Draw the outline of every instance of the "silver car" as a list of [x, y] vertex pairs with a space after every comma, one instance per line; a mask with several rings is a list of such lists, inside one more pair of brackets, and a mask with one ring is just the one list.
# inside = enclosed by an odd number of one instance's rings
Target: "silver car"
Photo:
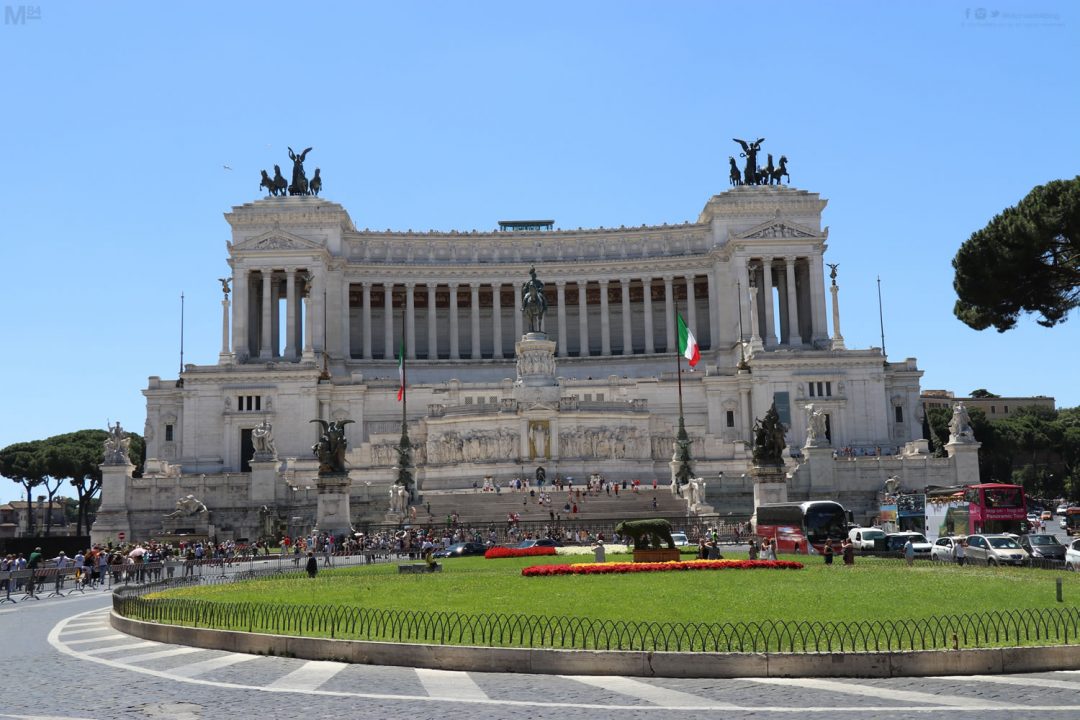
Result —
[[960, 536], [940, 537], [933, 545], [931, 549], [931, 561], [951, 563], [956, 562], [955, 554], [957, 545], [962, 542], [964, 538]]
[[1066, 564], [1066, 568], [1071, 571], [1080, 571], [1080, 539], [1076, 539], [1071, 541], [1067, 547], [1065, 556]]
[[973, 564], [985, 564], [989, 566], [1010, 565], [1024, 565], [1029, 561], [1030, 557], [1013, 536], [1005, 534], [984, 534], [967, 536], [967, 557], [969, 562]]

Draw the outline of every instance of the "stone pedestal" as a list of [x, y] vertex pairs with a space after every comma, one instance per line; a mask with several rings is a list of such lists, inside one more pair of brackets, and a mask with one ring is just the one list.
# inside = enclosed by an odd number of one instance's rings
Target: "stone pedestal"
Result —
[[537, 405], [545, 405], [553, 408], [557, 406], [560, 390], [556, 379], [555, 342], [547, 340], [545, 333], [526, 333], [515, 345], [516, 359], [516, 378], [513, 396], [521, 407], [531, 407]]
[[788, 502], [786, 475], [783, 466], [753, 466], [750, 473], [754, 484], [754, 509], [763, 504]]
[[633, 559], [634, 563], [654, 563], [680, 561], [682, 555], [678, 549], [662, 548], [660, 549], [646, 549], [633, 551]]
[[823, 499], [827, 497], [831, 497], [835, 490], [835, 462], [832, 448], [827, 446], [807, 446], [802, 450], [809, 466], [811, 483], [810, 488], [810, 495], [812, 499]]
[[128, 463], [123, 464], [105, 464], [101, 465], [102, 477], [101, 503], [91, 530], [91, 542], [95, 544], [111, 542], [116, 543], [121, 541], [120, 533], [124, 534], [123, 542], [132, 541], [130, 517], [128, 510], [128, 492], [135, 465]]
[[347, 473], [331, 473], [326, 475], [321, 474], [316, 478], [317, 494], [317, 508], [316, 523], [320, 531], [329, 532], [338, 536], [351, 528], [351, 521], [349, 491], [350, 481]]
[[276, 499], [276, 493], [278, 461], [268, 454], [261, 457], [257, 452], [250, 463], [251, 471], [251, 482], [248, 495], [253, 503], [273, 504]]
[[971, 484], [979, 484], [980, 476], [978, 460], [978, 453], [981, 443], [972, 439], [959, 439], [953, 436], [945, 446], [948, 457], [952, 460], [956, 478], [955, 483], [961, 486]]

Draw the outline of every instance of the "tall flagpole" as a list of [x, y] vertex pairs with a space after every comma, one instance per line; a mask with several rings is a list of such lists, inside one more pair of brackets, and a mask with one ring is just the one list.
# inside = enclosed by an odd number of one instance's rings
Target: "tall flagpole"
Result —
[[[678, 409], [679, 415], [678, 429], [675, 445], [674, 460], [679, 464], [675, 476], [676, 493], [681, 496], [682, 486], [688, 484], [692, 476], [690, 446], [690, 441], [685, 426], [683, 410], [681, 375], [681, 367], [682, 353], [680, 347], [681, 333], [676, 333], [680, 336], [677, 340], [675, 351], [677, 364]], [[677, 294], [673, 293], [676, 329], [679, 325], [679, 317]]]
[[184, 356], [184, 312], [185, 298], [183, 290], [180, 297], [181, 302], [180, 325], [180, 365], [176, 387], [183, 387]]

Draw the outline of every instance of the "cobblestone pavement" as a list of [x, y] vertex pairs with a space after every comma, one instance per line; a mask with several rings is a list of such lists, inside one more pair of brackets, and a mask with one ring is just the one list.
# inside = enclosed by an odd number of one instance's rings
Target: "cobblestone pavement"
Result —
[[782, 679], [661, 679], [453, 672], [256, 656], [150, 642], [116, 632], [107, 622], [111, 595], [100, 594], [0, 607], [0, 651], [8, 681], [0, 698], [0, 718], [212, 720], [235, 720], [254, 716], [261, 720], [302, 717], [373, 718], [466, 718], [473, 720], [556, 717], [561, 720], [714, 718], [869, 717], [886, 720], [915, 717], [941, 720], [957, 718], [1002, 719], [1038, 714], [1040, 720], [1080, 718], [1080, 671], [998, 676], [911, 678], [876, 680]]

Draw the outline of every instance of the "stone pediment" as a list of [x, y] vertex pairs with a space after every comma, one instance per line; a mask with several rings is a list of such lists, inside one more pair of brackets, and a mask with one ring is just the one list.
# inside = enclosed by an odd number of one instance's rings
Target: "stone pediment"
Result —
[[822, 238], [823, 234], [813, 229], [783, 218], [777, 217], [759, 224], [744, 231], [738, 232], [731, 231], [729, 235], [731, 240], [785, 239], [807, 239]]
[[233, 247], [233, 251], [266, 251], [299, 250], [303, 251], [323, 249], [323, 245], [318, 243], [282, 230], [272, 230], [236, 243]]

